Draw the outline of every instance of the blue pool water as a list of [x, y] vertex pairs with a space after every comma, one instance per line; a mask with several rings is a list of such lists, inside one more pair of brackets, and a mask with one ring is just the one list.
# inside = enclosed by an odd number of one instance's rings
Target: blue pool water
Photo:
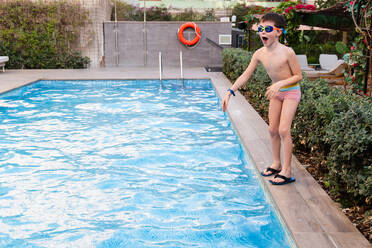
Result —
[[0, 95], [0, 247], [128, 247], [132, 248], [153, 247], [210, 247], [217, 248], [262, 247], [266, 248], [289, 247], [289, 242], [275, 212], [265, 197], [253, 168], [227, 118], [222, 112], [218, 98], [209, 80], [185, 80], [185, 87], [178, 81], [164, 81], [161, 87], [159, 80], [127, 80], [123, 81], [40, 81], [28, 86]]

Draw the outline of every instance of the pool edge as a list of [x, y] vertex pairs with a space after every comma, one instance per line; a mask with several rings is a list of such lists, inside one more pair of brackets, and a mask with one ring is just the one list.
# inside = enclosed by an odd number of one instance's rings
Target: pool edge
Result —
[[[263, 184], [279, 213], [279, 218], [283, 219], [297, 247], [308, 247], [309, 243], [313, 247], [370, 247], [369, 243], [324, 191], [293, 155], [292, 168], [297, 181], [293, 184], [282, 187], [277, 187], [269, 185], [266, 179], [259, 177], [259, 181]], [[135, 68], [121, 68], [84, 69], [78, 70], [8, 70], [0, 75], [0, 94], [40, 80], [72, 80], [103, 79], [107, 80], [116, 79], [158, 79], [158, 68], [139, 67]], [[270, 161], [270, 152], [267, 125], [241, 94], [237, 92], [237, 97], [229, 103], [228, 115], [243, 145], [255, 164], [257, 172], [265, 168]], [[206, 72], [204, 68], [184, 68], [184, 79], [211, 79], [217, 94], [220, 98], [231, 85], [230, 81], [220, 72]], [[163, 78], [172, 79], [179, 79], [179, 68], [166, 68]], [[231, 107], [235, 108], [232, 112]]]

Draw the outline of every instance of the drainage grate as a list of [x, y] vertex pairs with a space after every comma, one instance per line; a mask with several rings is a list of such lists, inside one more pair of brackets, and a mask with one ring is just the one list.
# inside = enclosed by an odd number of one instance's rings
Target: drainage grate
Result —
[[205, 67], [206, 71], [209, 72], [222, 72], [222, 67]]

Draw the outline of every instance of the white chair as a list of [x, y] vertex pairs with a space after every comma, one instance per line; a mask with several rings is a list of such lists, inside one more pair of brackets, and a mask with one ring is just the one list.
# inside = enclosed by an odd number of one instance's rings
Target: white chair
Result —
[[335, 54], [320, 54], [319, 58], [319, 62], [321, 70], [326, 70], [328, 71], [334, 68], [337, 63], [338, 59], [337, 55]]
[[0, 67], [4, 68], [3, 69], [3, 72], [5, 72], [4, 66], [5, 68], [5, 63], [9, 61], [9, 57], [7, 56], [0, 56]]
[[302, 71], [314, 71], [314, 69], [308, 66], [307, 56], [304, 54], [299, 54], [301, 55], [296, 55]]
[[347, 66], [346, 62], [345, 61], [340, 59], [341, 60], [338, 60], [334, 61], [332, 67], [327, 70], [326, 71], [323, 67], [321, 70], [311, 71], [305, 72], [308, 78], [322, 78], [332, 80], [342, 80], [344, 75], [344, 71]]

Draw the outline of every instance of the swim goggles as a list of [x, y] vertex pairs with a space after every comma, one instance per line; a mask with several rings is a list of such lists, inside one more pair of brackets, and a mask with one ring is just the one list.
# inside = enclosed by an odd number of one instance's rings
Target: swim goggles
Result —
[[258, 27], [258, 32], [263, 32], [265, 29], [265, 32], [269, 33], [273, 31], [274, 30], [282, 30], [284, 34], [286, 34], [286, 30], [283, 28], [279, 28], [271, 26], [265, 26], [267, 27], [259, 26]]

